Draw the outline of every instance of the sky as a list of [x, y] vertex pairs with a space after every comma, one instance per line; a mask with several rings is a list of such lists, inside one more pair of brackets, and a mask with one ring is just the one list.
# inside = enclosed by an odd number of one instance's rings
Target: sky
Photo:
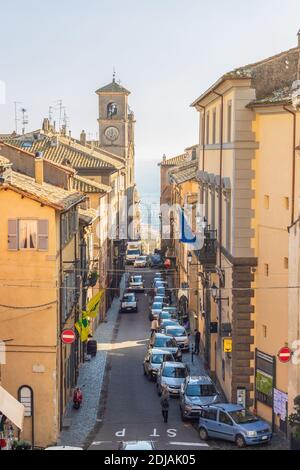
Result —
[[0, 0], [0, 80], [6, 84], [6, 103], [0, 106], [0, 133], [14, 131], [14, 102], [19, 102], [17, 108], [27, 108], [29, 121], [28, 130], [40, 128], [43, 118], [48, 115], [49, 106], [57, 106], [57, 101], [62, 100], [69, 118], [69, 127], [76, 138], [83, 128], [96, 138], [97, 128], [97, 102], [96, 89], [111, 82], [114, 66], [120, 83], [131, 91], [130, 104], [136, 115], [136, 166], [138, 187], [143, 197], [159, 192], [159, 170], [157, 166], [163, 155], [174, 156], [198, 141], [198, 115], [190, 104], [226, 71], [267, 57], [297, 45], [297, 33], [300, 27], [300, 0], [244, 0], [210, 0], [115, 0], [111, 2], [102, 0], [53, 0], [47, 3], [36, 0]]

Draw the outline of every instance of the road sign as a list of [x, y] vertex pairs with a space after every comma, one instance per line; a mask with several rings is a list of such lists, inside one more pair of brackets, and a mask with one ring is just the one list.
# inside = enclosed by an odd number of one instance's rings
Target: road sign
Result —
[[231, 353], [232, 351], [233, 346], [232, 343], [232, 338], [228, 338], [223, 340], [223, 351], [226, 353]]
[[70, 330], [72, 329], [68, 330], [64, 330], [61, 335], [61, 339], [64, 344], [72, 344], [76, 340], [76, 336], [74, 330]]
[[290, 348], [286, 347], [284, 347], [279, 351], [278, 356], [278, 358], [280, 362], [285, 363], [289, 363], [292, 358], [292, 354], [293, 354]]

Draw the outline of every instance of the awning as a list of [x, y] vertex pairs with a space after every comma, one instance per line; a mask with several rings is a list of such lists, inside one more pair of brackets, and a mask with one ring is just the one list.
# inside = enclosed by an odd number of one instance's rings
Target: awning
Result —
[[21, 403], [8, 393], [5, 389], [0, 386], [0, 410], [18, 429], [23, 430], [23, 424], [25, 411], [25, 407]]
[[93, 317], [91, 318], [97, 317], [99, 304], [101, 300], [104, 295], [105, 291], [104, 289], [101, 289], [96, 295], [92, 297], [92, 298], [88, 303], [86, 312], [82, 312], [84, 313], [84, 316]]

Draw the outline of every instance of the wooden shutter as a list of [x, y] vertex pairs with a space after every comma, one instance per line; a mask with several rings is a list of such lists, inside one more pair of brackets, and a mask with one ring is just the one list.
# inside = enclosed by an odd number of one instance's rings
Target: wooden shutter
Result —
[[38, 250], [41, 251], [48, 251], [48, 241], [49, 237], [48, 220], [38, 220]]
[[18, 249], [18, 220], [16, 219], [9, 219], [8, 222], [8, 250], [13, 251], [17, 251]]

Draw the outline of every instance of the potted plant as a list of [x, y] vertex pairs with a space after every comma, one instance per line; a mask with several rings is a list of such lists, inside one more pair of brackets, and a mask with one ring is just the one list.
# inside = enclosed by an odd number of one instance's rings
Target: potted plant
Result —
[[96, 285], [99, 278], [99, 275], [97, 271], [95, 270], [94, 270], [89, 274], [88, 278], [88, 282], [89, 286], [94, 287]]
[[22, 451], [27, 450], [31, 450], [32, 447], [30, 443], [26, 441], [20, 440], [19, 441], [15, 440], [12, 445], [12, 450], [20, 450]]
[[291, 449], [294, 450], [300, 450], [300, 396], [297, 396], [294, 400], [294, 406], [295, 412], [290, 415], [288, 419], [289, 425], [290, 425], [292, 429], [291, 442]]

